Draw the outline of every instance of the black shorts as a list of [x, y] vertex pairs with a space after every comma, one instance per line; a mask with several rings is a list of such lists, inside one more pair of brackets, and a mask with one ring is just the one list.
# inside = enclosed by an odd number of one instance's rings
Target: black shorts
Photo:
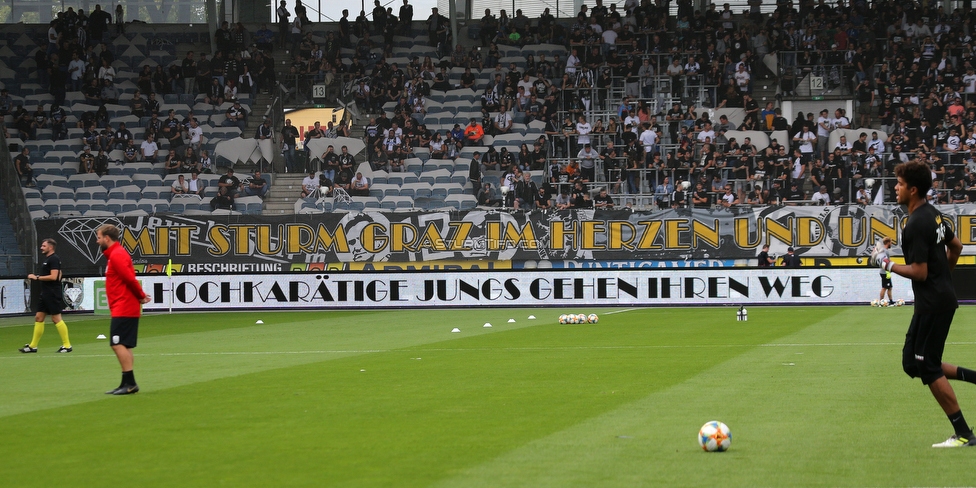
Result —
[[39, 312], [48, 315], [56, 315], [61, 314], [64, 308], [63, 297], [55, 294], [47, 294], [43, 293], [35, 296], [34, 307], [35, 313]]
[[881, 285], [882, 289], [892, 289], [893, 287], [891, 278], [887, 275], [881, 275]]
[[911, 378], [920, 378], [923, 384], [928, 385], [944, 376], [941, 366], [945, 343], [954, 314], [955, 309], [935, 311], [920, 311], [916, 309], [906, 336], [903, 352], [903, 369]]
[[137, 344], [138, 326], [139, 318], [121, 317], [114, 317], [111, 319], [110, 334], [110, 346], [122, 345], [128, 348], [135, 348]]

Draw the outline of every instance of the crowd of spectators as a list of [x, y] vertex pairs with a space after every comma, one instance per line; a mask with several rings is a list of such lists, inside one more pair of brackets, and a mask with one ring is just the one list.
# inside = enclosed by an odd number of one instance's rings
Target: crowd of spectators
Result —
[[[677, 2], [678, 16], [666, 16], [666, 4], [627, 1], [622, 9], [596, 1], [594, 6], [583, 5], [574, 22], [557, 21], [547, 11], [537, 18], [486, 11], [477, 36], [481, 45], [465, 49], [459, 43], [443, 61], [414, 58], [406, 67], [376, 59], [370, 72], [354, 61], [349, 67], [360, 80], [353, 93], [362, 110], [374, 113], [391, 101], [395, 109], [372, 119], [367, 127], [368, 159], [382, 162], [376, 167], [397, 172], [419, 146], [436, 158], [455, 157], [465, 145], [478, 145], [484, 135], [507, 134], [513, 120], [545, 122], [547, 136], [522, 147], [518, 154], [491, 150], [481, 155], [481, 171], [504, 169], [503, 181], [516, 170], [547, 173], [546, 184], [555, 195], [561, 186], [605, 187], [613, 194], [654, 193], [657, 205], [667, 206], [676, 199], [667, 188], [689, 186], [687, 204], [695, 204], [694, 189], [700, 185], [709, 194], [708, 205], [766, 204], [786, 201], [811, 204], [868, 203], [891, 197], [893, 165], [916, 157], [932, 164], [941, 190], [933, 191], [932, 200], [948, 203], [973, 198], [951, 190], [961, 185], [965, 192], [976, 190], [972, 152], [976, 147], [976, 77], [970, 28], [976, 16], [968, 7], [949, 11], [940, 6], [907, 2], [779, 1], [771, 14], [760, 13], [760, 1], [752, 1], [747, 12], [732, 12], [728, 4], [694, 11], [690, 2]], [[751, 97], [756, 79], [776, 77], [782, 96], [796, 96], [795, 80], [807, 73], [824, 74], [838, 71], [856, 109], [800, 114], [792, 122], [779, 110], [779, 100], [761, 105]], [[423, 122], [430, 91], [469, 87], [481, 95], [482, 116], [444, 133], [429, 130]], [[566, 46], [566, 59], [525, 56], [524, 62], [502, 67], [499, 45], [519, 46], [549, 42]], [[764, 148], [725, 135], [734, 130], [787, 131], [787, 138]], [[740, 124], [709, 118], [710, 109], [739, 108], [745, 113]], [[858, 140], [826, 146], [831, 133], [838, 129], [858, 129]], [[484, 194], [481, 178], [472, 176], [473, 190]], [[886, 182], [867, 189], [867, 180], [881, 178]], [[462, 75], [448, 75], [448, 68], [465, 68]], [[492, 71], [486, 83], [474, 74]], [[842, 99], [827, 103], [847, 106]]]
[[[976, 178], [972, 155], [976, 145], [976, 76], [971, 28], [976, 16], [967, 6], [950, 12], [940, 6], [913, 2], [777, 1], [773, 12], [761, 13], [762, 1], [752, 0], [746, 12], [733, 12], [727, 3], [696, 10], [689, 0], [677, 1], [677, 15], [670, 15], [668, 2], [626, 1], [623, 6], [583, 5], [573, 20], [555, 19], [547, 9], [537, 18], [487, 10], [472, 33], [477, 42], [467, 48], [451, 37], [449, 21], [434, 8], [423, 25], [425, 40], [441, 57], [414, 57], [406, 64], [391, 63], [394, 35], [412, 35], [413, 7], [405, 0], [397, 12], [376, 2], [369, 17], [364, 9], [353, 21], [347, 11], [321, 44], [313, 38], [307, 14], [299, 2], [293, 16], [284, 2], [278, 9], [278, 35], [265, 26], [252, 35], [240, 24], [223, 24], [216, 34], [217, 53], [154, 69], [144, 66], [138, 77], [139, 92], [128, 102], [134, 114], [148, 114], [150, 121], [138, 157], [151, 161], [164, 138], [171, 149], [168, 169], [181, 170], [189, 157], [200, 158], [198, 126], [191, 117], [175, 126], [172, 116], [160, 122], [153, 110], [155, 93], [201, 93], [214, 104], [265, 89], [275, 82], [273, 60], [264, 50], [278, 42], [294, 55], [288, 71], [309, 83], [355, 79], [352, 96], [371, 121], [365, 126], [366, 158], [375, 170], [405, 171], [404, 161], [421, 149], [433, 159], [457, 159], [466, 146], [482, 147], [485, 136], [509, 135], [516, 123], [544, 123], [544, 133], [515, 150], [487, 148], [471, 167], [472, 192], [482, 200], [516, 208], [543, 204], [536, 195], [544, 194], [555, 204], [565, 191], [572, 206], [593, 206], [599, 187], [610, 195], [653, 194], [656, 205], [736, 205], [784, 202], [822, 204], [875, 202], [891, 184], [893, 165], [915, 158], [931, 163], [938, 183], [931, 199], [946, 203], [972, 199]], [[112, 54], [102, 43], [112, 17], [97, 7], [90, 17], [67, 10], [52, 22], [47, 49], [38, 50], [38, 73], [56, 99], [50, 110], [27, 113], [6, 105], [22, 138], [36, 137], [37, 128], [52, 128], [52, 138], [64, 134], [63, 91], [75, 89], [100, 106], [118, 100]], [[781, 95], [795, 96], [795, 81], [808, 72], [825, 73], [836, 67], [854, 102], [854, 114], [841, 109], [799, 114], [791, 121], [780, 111], [779, 100], [761, 104], [752, 98], [757, 79], [777, 78]], [[481, 115], [447, 130], [430, 130], [424, 120], [431, 92], [467, 87], [479, 94]], [[124, 127], [114, 128], [100, 111], [82, 117], [90, 151], [83, 166], [96, 172], [104, 152], [129, 146]], [[528, 55], [520, 62], [501, 65], [503, 47], [553, 43], [565, 47], [565, 58]], [[328, 182], [352, 191], [355, 172], [339, 164], [334, 150], [317, 157], [326, 162]], [[758, 149], [750, 140], [727, 136], [734, 130], [787, 131], [787, 138]], [[299, 134], [285, 126], [283, 149], [289, 171], [301, 171], [294, 157]], [[742, 122], [709, 119], [711, 109], [742, 109]], [[483, 174], [499, 170], [507, 193], [484, 187]], [[305, 139], [349, 132], [347, 125], [308, 130]], [[854, 129], [858, 139], [828, 145], [832, 131]], [[233, 104], [224, 124], [241, 126], [243, 122]], [[517, 188], [525, 174], [536, 174], [535, 187]], [[343, 59], [342, 48], [352, 48], [355, 54]], [[572, 196], [579, 186], [587, 195]], [[871, 186], [871, 178], [886, 182]]]

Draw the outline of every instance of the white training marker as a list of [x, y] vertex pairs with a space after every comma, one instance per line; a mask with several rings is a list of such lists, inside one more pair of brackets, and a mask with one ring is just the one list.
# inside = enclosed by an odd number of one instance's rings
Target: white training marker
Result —
[[508, 323], [516, 323], [516, 320], [514, 318], [510, 318], [508, 321]]
[[483, 328], [492, 328], [492, 325], [489, 323], [485, 323], [483, 326]]
[[264, 324], [263, 320], [258, 320], [254, 323], [259, 324]]
[[455, 328], [450, 332], [455, 333], [459, 333], [460, 331], [460, 329], [459, 328]]
[[104, 340], [108, 338], [104, 335], [104, 334], [100, 334], [95, 338], [98, 340]]
[[365, 372], [366, 370], [365, 369], [361, 369], [360, 372]]
[[537, 318], [533, 315], [529, 315], [528, 318], [528, 320], [534, 320]]

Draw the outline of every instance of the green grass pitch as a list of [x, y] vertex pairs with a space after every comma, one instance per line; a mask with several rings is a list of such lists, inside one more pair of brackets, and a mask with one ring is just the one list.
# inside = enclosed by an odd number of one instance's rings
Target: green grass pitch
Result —
[[[929, 446], [950, 436], [951, 427], [927, 389], [901, 372], [900, 349], [912, 307], [881, 309], [866, 307], [750, 307], [748, 322], [736, 322], [734, 308], [572, 309], [601, 314], [596, 325], [557, 325], [558, 309], [494, 309], [391, 311], [246, 312], [153, 315], [142, 318], [135, 372], [143, 392], [126, 398], [103, 395], [120, 381], [117, 363], [106, 341], [94, 339], [109, 327], [106, 317], [67, 316], [75, 352], [55, 355], [60, 339], [49, 324], [37, 355], [22, 355], [15, 350], [31, 338], [31, 318], [0, 319], [0, 484], [4, 486], [87, 486], [120, 482], [137, 486], [433, 486], [437, 487], [830, 486], [916, 486], [973, 485], [975, 477], [969, 449], [937, 450]], [[976, 368], [976, 307], [958, 310], [945, 355], [945, 360]], [[713, 418], [729, 424], [734, 439], [726, 453], [702, 453], [695, 440], [699, 426]], [[976, 385], [954, 382], [964, 413], [976, 424]]]

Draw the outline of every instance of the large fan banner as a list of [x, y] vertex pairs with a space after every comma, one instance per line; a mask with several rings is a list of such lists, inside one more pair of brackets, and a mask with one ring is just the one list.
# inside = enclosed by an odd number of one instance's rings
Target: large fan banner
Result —
[[[86, 217], [35, 221], [38, 239], [53, 237], [61, 243], [58, 247], [66, 276], [90, 276], [102, 274], [105, 262], [96, 242], [96, 228], [107, 223], [122, 228], [121, 244], [131, 253], [139, 274], [165, 273], [171, 261], [174, 272], [193, 274], [236, 273], [267, 273], [344, 270], [482, 269], [600, 267], [641, 267], [638, 263], [666, 263], [657, 267], [751, 266], [764, 244], [770, 246], [769, 256], [783, 256], [791, 246], [803, 260], [838, 260], [845, 265], [866, 264], [865, 258], [876, 241], [887, 236], [894, 240], [893, 255], [900, 256], [899, 237], [907, 215], [901, 207], [852, 205], [823, 207], [771, 207], [695, 210], [685, 209], [638, 212], [626, 210], [581, 210], [514, 212], [474, 210], [465, 212], [379, 212], [276, 216], [204, 216], [159, 215], [136, 217]], [[976, 204], [939, 207], [964, 244], [964, 255], [976, 255]]]

